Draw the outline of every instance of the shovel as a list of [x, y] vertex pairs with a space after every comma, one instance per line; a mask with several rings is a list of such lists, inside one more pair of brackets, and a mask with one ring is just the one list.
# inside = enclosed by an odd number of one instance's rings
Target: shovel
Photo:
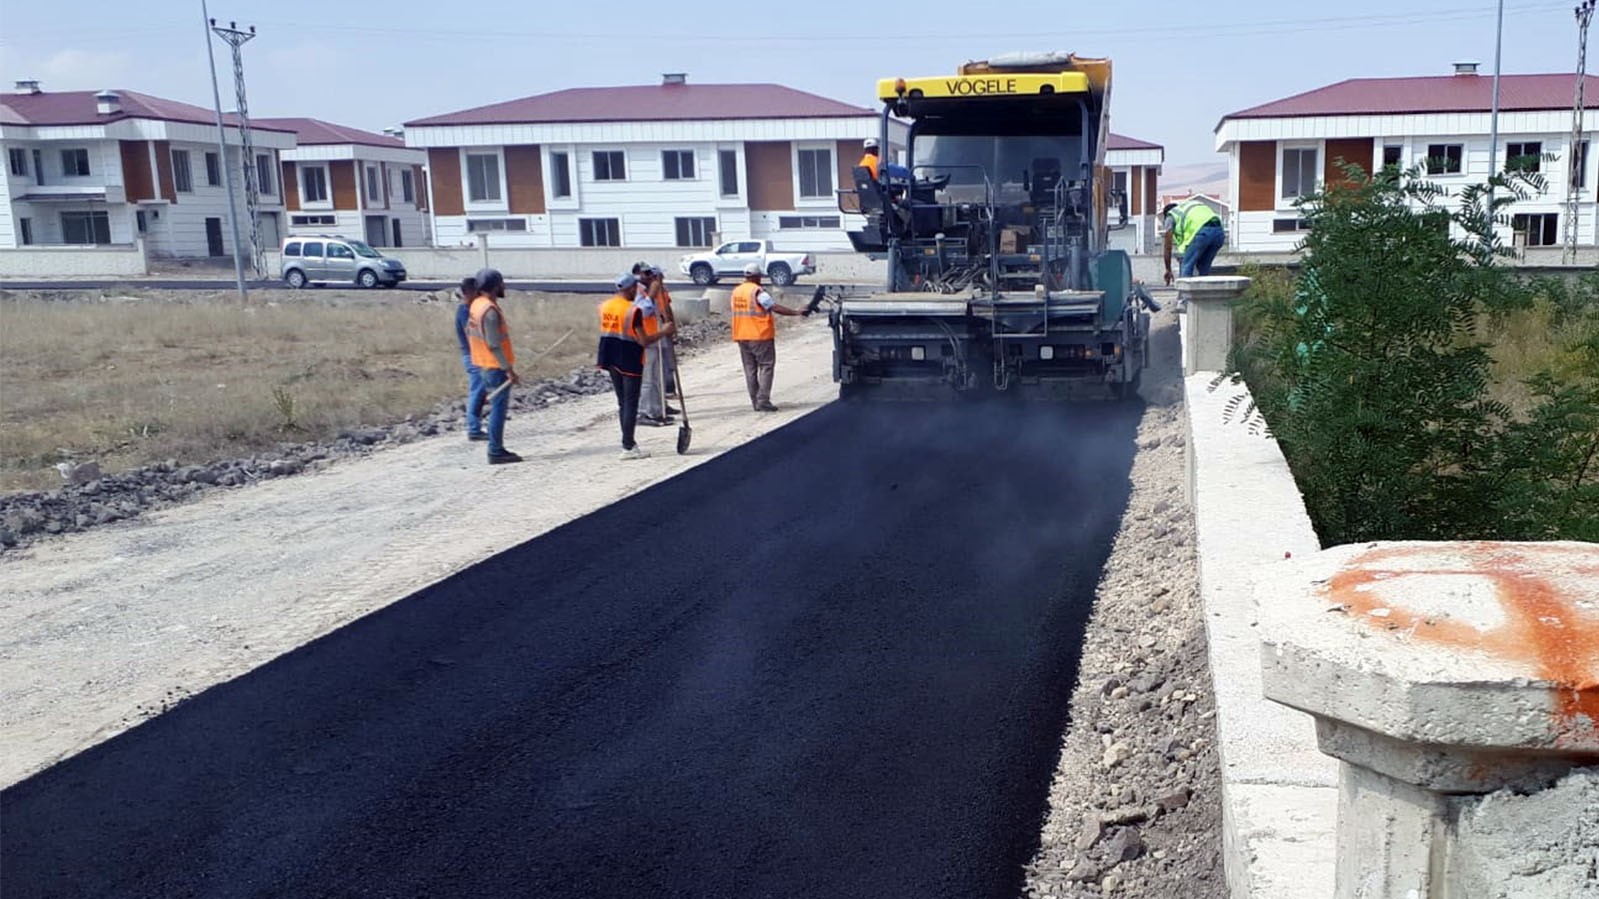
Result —
[[674, 366], [673, 373], [675, 385], [677, 389], [677, 396], [682, 416], [682, 423], [679, 429], [677, 440], [677, 454], [682, 455], [687, 453], [690, 447], [692, 436], [684, 389], [680, 371], [680, 367], [677, 363], [677, 358], [674, 352], [673, 359]]
[[[569, 330], [548, 347], [535, 355], [528, 361], [536, 361], [547, 355], [559, 346], [575, 332], [575, 328]], [[484, 404], [486, 405], [502, 392], [512, 385], [509, 379], [484, 397]]]

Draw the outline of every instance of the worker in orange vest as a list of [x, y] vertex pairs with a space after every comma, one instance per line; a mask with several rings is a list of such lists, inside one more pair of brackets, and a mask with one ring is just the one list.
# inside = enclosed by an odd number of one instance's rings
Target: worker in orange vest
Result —
[[807, 313], [778, 304], [761, 286], [763, 272], [759, 264], [751, 263], [744, 268], [745, 281], [733, 290], [731, 300], [732, 338], [738, 344], [752, 406], [756, 412], [774, 412], [779, 410], [769, 401], [775, 366], [775, 324], [773, 314], [803, 317]]
[[515, 355], [508, 327], [498, 302], [505, 294], [505, 280], [498, 270], [486, 268], [476, 274], [477, 295], [471, 302], [466, 329], [471, 363], [480, 370], [482, 389], [494, 395], [490, 405], [487, 424], [488, 440], [487, 455], [489, 464], [521, 463], [522, 457], [505, 449], [503, 442], [504, 425], [508, 410], [510, 388], [499, 390], [505, 383], [517, 384], [521, 381], [514, 369]]
[[648, 459], [649, 453], [636, 444], [635, 435], [646, 348], [675, 333], [675, 324], [659, 324], [654, 313], [653, 301], [646, 295], [640, 296], [637, 291], [638, 279], [629, 272], [615, 280], [617, 293], [599, 306], [600, 337], [596, 364], [610, 373], [618, 404], [622, 443], [621, 460]]
[[876, 139], [868, 138], [863, 143], [864, 154], [856, 166], [868, 169], [873, 180], [878, 180], [880, 164], [878, 149], [878, 143]]
[[[641, 384], [638, 424], [655, 427], [672, 425], [675, 411], [666, 401], [667, 381], [675, 365], [671, 338], [663, 336], [646, 350], [644, 374]], [[653, 306], [645, 321], [646, 331], [673, 320], [670, 307], [670, 295], [665, 291], [663, 279], [654, 274], [659, 270], [645, 261], [633, 266], [632, 273], [637, 280], [636, 291], [638, 295], [647, 297]]]

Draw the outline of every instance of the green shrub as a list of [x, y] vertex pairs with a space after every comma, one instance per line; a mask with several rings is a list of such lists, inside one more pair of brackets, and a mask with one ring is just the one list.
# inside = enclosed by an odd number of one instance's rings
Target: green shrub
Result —
[[[1583, 363], [1599, 360], [1599, 325], [1590, 329], [1599, 279], [1588, 279], [1574, 287], [1530, 281], [1497, 262], [1510, 254], [1488, 227], [1509, 205], [1543, 187], [1535, 175], [1507, 174], [1488, 184], [1466, 188], [1454, 210], [1442, 206], [1445, 194], [1414, 171], [1372, 179], [1352, 167], [1344, 180], [1301, 202], [1308, 225], [1301, 275], [1260, 277], [1240, 305], [1233, 366], [1249, 383], [1260, 411], [1281, 443], [1324, 543], [1335, 544], [1377, 539], [1592, 539], [1599, 510], [1599, 365]], [[1540, 368], [1527, 380], [1525, 408], [1515, 408], [1495, 390], [1492, 338], [1511, 318], [1542, 314], [1571, 336], [1556, 354], [1565, 362]]]

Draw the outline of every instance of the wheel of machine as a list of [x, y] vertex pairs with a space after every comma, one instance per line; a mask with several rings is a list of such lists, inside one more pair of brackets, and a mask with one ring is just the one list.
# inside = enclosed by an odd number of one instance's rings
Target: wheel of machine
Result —
[[706, 263], [696, 263], [691, 268], [690, 273], [693, 283], [702, 286], [707, 286], [716, 283], [716, 279], [714, 271], [710, 265]]
[[773, 284], [780, 287], [791, 285], [794, 281], [794, 277], [791, 269], [787, 264], [779, 262], [770, 266], [768, 270], [768, 274], [771, 279]]
[[838, 398], [841, 402], [856, 403], [864, 399], [866, 392], [865, 385], [858, 382], [839, 383]]
[[1136, 400], [1139, 395], [1143, 371], [1141, 367], [1136, 369], [1131, 379], [1124, 382], [1118, 382], [1111, 385], [1111, 394], [1114, 399], [1120, 401]]
[[298, 269], [291, 269], [285, 276], [284, 280], [289, 288], [294, 289], [300, 289], [306, 286], [307, 282], [306, 277], [302, 271]]
[[357, 280], [359, 284], [362, 288], [369, 289], [376, 287], [379, 282], [378, 276], [371, 269], [366, 269], [360, 273]]

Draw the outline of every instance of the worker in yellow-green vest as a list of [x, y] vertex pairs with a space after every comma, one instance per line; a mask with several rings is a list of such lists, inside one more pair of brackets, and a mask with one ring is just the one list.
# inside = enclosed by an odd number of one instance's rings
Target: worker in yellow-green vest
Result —
[[1178, 203], [1169, 204], [1161, 211], [1164, 222], [1163, 251], [1165, 267], [1165, 284], [1173, 284], [1172, 261], [1174, 251], [1181, 257], [1180, 276], [1209, 275], [1214, 258], [1226, 241], [1226, 234], [1219, 215], [1213, 208], [1197, 197], [1191, 197]]

